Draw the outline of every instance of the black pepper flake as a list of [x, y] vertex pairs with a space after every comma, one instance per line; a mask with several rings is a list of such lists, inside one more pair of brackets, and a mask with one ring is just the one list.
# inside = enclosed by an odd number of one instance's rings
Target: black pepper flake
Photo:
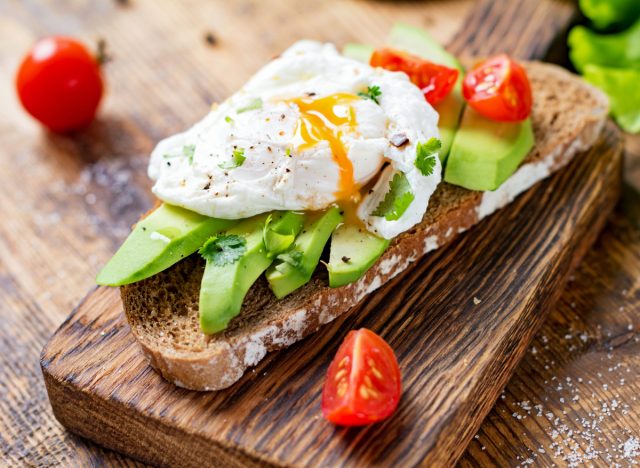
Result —
[[210, 188], [211, 184], [211, 182], [208, 182], [203, 188], [203, 190], [208, 190]]
[[314, 92], [308, 92], [304, 93], [309, 97], [312, 97], [316, 95], [316, 93]]
[[291, 172], [292, 171], [288, 168], [285, 169], [287, 173]]
[[167, 166], [171, 166], [171, 163], [168, 161], [166, 162]]
[[280, 120], [284, 120], [286, 116], [284, 115], [286, 114], [281, 114], [280, 118], [282, 119]]
[[205, 40], [207, 44], [211, 46], [215, 46], [217, 44], [217, 40], [213, 33], [211, 32], [207, 32], [205, 35]]
[[268, 145], [267, 150], [270, 152], [272, 152], [272, 148], [269, 146]]
[[343, 256], [342, 259], [343, 262], [346, 263], [350, 263], [351, 259], [349, 257], [345, 256]]
[[392, 135], [390, 139], [389, 140], [392, 145], [399, 148], [407, 144], [409, 141], [408, 137], [404, 134], [403, 133], [399, 133], [399, 134]]

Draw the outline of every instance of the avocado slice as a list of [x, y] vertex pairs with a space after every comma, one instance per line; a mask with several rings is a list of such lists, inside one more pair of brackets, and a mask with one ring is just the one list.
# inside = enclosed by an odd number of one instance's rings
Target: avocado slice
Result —
[[[199, 303], [201, 329], [206, 334], [212, 334], [224, 330], [231, 319], [239, 314], [245, 297], [248, 291], [258, 278], [272, 263], [275, 255], [283, 249], [288, 248], [303, 225], [304, 214], [290, 212], [280, 212], [276, 213], [260, 215], [244, 220], [221, 236], [212, 237], [199, 251], [207, 261], [201, 284]], [[271, 232], [283, 236], [292, 235], [291, 243], [276, 242], [277, 248], [269, 251], [265, 244], [265, 239], [271, 236]]]
[[352, 59], [368, 64], [371, 56], [374, 50], [374, 48], [368, 45], [356, 43], [348, 43], [343, 47], [342, 54], [345, 56]]
[[445, 170], [444, 178], [446, 182], [472, 190], [489, 191], [495, 190], [507, 179], [511, 176], [534, 145], [534, 136], [530, 119], [515, 123], [494, 121], [484, 117], [468, 106], [464, 113], [463, 119], [454, 139]]
[[458, 60], [444, 48], [424, 30], [402, 23], [396, 23], [392, 28], [387, 42], [391, 47], [409, 52], [435, 63], [460, 70], [460, 74], [452, 92], [442, 101], [434, 106], [439, 115], [439, 121], [438, 125], [442, 147], [439, 154], [442, 163], [444, 164], [449, 154], [454, 137], [460, 121], [465, 102], [462, 96], [462, 82], [464, 78], [464, 69]]
[[355, 282], [362, 277], [384, 252], [391, 241], [378, 237], [364, 228], [350, 224], [343, 224], [334, 231], [331, 240], [330, 260], [328, 266], [330, 287], [334, 288]]
[[145, 218], [138, 222], [129, 236], [111, 259], [98, 274], [96, 281], [98, 285], [119, 286], [139, 281], [152, 276], [164, 270], [193, 253], [211, 236], [231, 227], [236, 221], [207, 217], [179, 207], [163, 204]]
[[298, 234], [302, 229], [305, 218], [304, 214], [300, 212], [287, 211], [268, 216], [265, 225], [263, 232], [263, 241], [269, 257], [273, 258], [279, 254], [289, 249]]
[[272, 290], [278, 299], [282, 298], [304, 285], [309, 281], [319, 261], [325, 246], [331, 234], [344, 218], [338, 207], [332, 207], [326, 211], [309, 215], [300, 233], [290, 250], [280, 255], [272, 266], [267, 270], [266, 277]]

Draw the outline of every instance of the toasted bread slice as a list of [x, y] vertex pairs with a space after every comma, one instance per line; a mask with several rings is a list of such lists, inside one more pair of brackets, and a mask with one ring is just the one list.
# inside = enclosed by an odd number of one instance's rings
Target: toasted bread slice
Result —
[[329, 288], [326, 272], [321, 266], [309, 283], [286, 298], [277, 301], [264, 279], [260, 279], [249, 292], [239, 316], [232, 320], [225, 331], [210, 337], [200, 332], [198, 316], [198, 298], [204, 263], [196, 254], [152, 278], [120, 288], [126, 317], [150, 364], [168, 380], [179, 386], [197, 390], [218, 390], [230, 386], [240, 378], [248, 367], [256, 365], [268, 352], [288, 346], [315, 331], [322, 325], [345, 313], [364, 298], [428, 252], [447, 243], [454, 237], [513, 200], [516, 196], [569, 162], [576, 153], [589, 148], [600, 134], [608, 112], [608, 101], [604, 95], [575, 76], [553, 65], [532, 62], [526, 64], [534, 95], [532, 119], [535, 135], [535, 146], [518, 170], [496, 192], [477, 192], [442, 183], [430, 200], [428, 211], [421, 224], [397, 237], [376, 264], [357, 283], [334, 289]]

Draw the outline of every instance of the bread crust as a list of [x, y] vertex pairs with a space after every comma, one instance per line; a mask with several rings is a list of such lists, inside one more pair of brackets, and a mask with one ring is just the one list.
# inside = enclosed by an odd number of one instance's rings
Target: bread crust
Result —
[[[132, 330], [151, 366], [176, 385], [195, 390], [208, 391], [226, 388], [241, 378], [248, 368], [257, 364], [268, 352], [286, 347], [310, 334], [349, 310], [363, 299], [431, 250], [440, 247], [511, 201], [518, 195], [569, 162], [575, 154], [592, 146], [602, 130], [608, 111], [608, 101], [602, 93], [564, 70], [548, 64], [530, 62], [526, 64], [534, 92], [533, 124], [536, 135], [536, 145], [516, 173], [495, 192], [475, 192], [443, 184], [438, 188], [424, 220], [420, 225], [396, 238], [378, 262], [357, 282], [340, 288], [330, 289], [321, 274], [295, 294], [301, 296], [275, 308], [274, 301], [262, 301], [263, 305], [247, 305], [249, 309], [264, 308], [257, 319], [247, 318], [234, 329], [211, 337], [196, 336], [186, 344], [179, 340], [160, 336], [172, 317], [197, 316], [197, 311], [188, 305], [181, 310], [167, 299], [160, 303], [156, 296], [163, 283], [147, 280], [120, 288], [124, 309]], [[150, 327], [150, 316], [157, 320], [156, 310], [158, 303], [171, 310]], [[201, 275], [196, 262], [191, 275]], [[166, 275], [179, 275], [170, 269]], [[556, 108], [550, 108], [550, 103], [556, 101]], [[252, 290], [248, 294], [260, 295]]]

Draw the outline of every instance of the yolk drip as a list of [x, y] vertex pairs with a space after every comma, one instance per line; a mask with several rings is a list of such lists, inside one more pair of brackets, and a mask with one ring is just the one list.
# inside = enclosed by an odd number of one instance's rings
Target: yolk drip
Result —
[[[341, 140], [344, 130], [353, 131], [356, 126], [355, 112], [350, 103], [361, 98], [353, 94], [337, 93], [324, 97], [315, 99], [309, 98], [298, 98], [288, 101], [297, 105], [300, 112], [300, 116], [295, 135], [303, 142], [297, 149], [302, 150], [310, 148], [322, 141], [327, 141], [332, 152], [332, 156], [339, 169], [340, 175], [338, 189], [335, 197], [340, 201], [347, 204], [356, 204], [360, 198], [359, 186], [355, 183], [353, 165], [348, 156], [348, 152]], [[346, 111], [343, 115], [336, 113], [336, 106], [343, 109], [346, 105]]]

